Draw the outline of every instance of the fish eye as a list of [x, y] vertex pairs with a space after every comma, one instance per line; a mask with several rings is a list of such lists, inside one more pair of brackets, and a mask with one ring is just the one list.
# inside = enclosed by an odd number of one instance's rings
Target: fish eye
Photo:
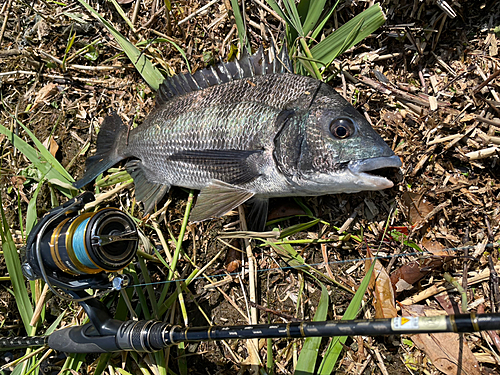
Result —
[[352, 120], [348, 118], [340, 118], [332, 121], [330, 125], [330, 131], [333, 136], [339, 139], [344, 139], [349, 137], [353, 134], [355, 129], [354, 124]]

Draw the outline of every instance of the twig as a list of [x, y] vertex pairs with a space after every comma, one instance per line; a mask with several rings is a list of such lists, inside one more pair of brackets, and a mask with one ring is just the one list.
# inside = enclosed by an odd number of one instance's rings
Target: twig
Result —
[[452, 203], [452, 202], [449, 198], [448, 200], [441, 204], [437, 206], [422, 219], [417, 226], [415, 226], [412, 230], [412, 232], [415, 232], [422, 228], [427, 221], [429, 220], [439, 212]]
[[[412, 305], [447, 290], [451, 291], [456, 288], [450, 284], [446, 285], [442, 282], [442, 283], [432, 285], [432, 286], [425, 290], [416, 294], [413, 296], [406, 299], [401, 302], [402, 305]], [[490, 269], [485, 269], [475, 276], [468, 278], [468, 282], [469, 286], [488, 280], [490, 276]], [[500, 271], [500, 264], [496, 264], [495, 269], [497, 272]], [[461, 279], [458, 280], [458, 282], [461, 283]]]
[[[250, 301], [257, 304], [256, 293], [256, 261], [253, 255], [252, 248], [248, 239], [244, 239], [245, 248], [248, 260], [249, 280], [249, 287]], [[247, 341], [248, 342], [249, 362], [252, 368], [252, 373], [257, 374], [258, 372], [259, 364], [261, 363], [258, 351], [258, 339], [252, 339]], [[241, 231], [247, 231], [247, 225], [243, 206], [239, 205], [238, 210], [239, 212]], [[251, 314], [250, 319], [252, 324], [258, 324], [258, 313], [257, 308], [251, 306], [250, 312]]]
[[479, 91], [495, 78], [500, 75], [500, 69], [498, 70], [497, 70], [493, 73], [485, 80], [480, 84], [473, 89], [474, 94], [475, 93]]
[[[427, 98], [425, 99], [422, 97], [411, 94], [399, 89], [390, 87], [382, 82], [377, 82], [367, 77], [363, 76], [359, 76], [358, 79], [363, 83], [387, 95], [391, 94], [396, 96], [397, 98], [411, 102], [424, 107], [430, 107], [430, 103], [428, 99], [428, 95], [422, 95]], [[449, 103], [438, 101], [438, 107], [448, 107]]]
[[1, 45], [8, 20], [10, 8], [11, 8], [12, 0], [9, 0], [9, 1], [5, 10], [4, 23], [3, 21], [2, 27], [0, 33], [0, 45]]
[[328, 274], [330, 278], [334, 279], [335, 278], [329, 266], [328, 261], [328, 256], [326, 248], [326, 244], [322, 243], [321, 246], [322, 253], [325, 264], [325, 267]]
[[480, 116], [476, 116], [475, 119], [482, 122], [492, 125], [496, 126], [500, 126], [500, 120], [496, 119], [488, 119], [484, 117]]
[[96, 206], [103, 202], [105, 200], [113, 196], [117, 193], [132, 185], [132, 181], [127, 183], [123, 184], [117, 186], [111, 190], [97, 195], [95, 201], [88, 203], [84, 206], [84, 209], [87, 210]]
[[349, 217], [339, 229], [337, 232], [340, 234], [346, 231], [350, 226], [358, 214], [358, 212], [360, 212], [363, 206], [363, 203], [362, 203], [356, 207], [353, 211]]
[[294, 316], [275, 310], [267, 308], [267, 307], [257, 304], [251, 301], [249, 301], [249, 305], [256, 308], [260, 310], [280, 317], [286, 320], [288, 320], [294, 322], [300, 322], [303, 320], [294, 317]]
[[470, 152], [464, 155], [467, 157], [471, 160], [475, 160], [487, 158], [496, 154], [500, 152], [500, 148], [498, 147], [492, 147], [488, 148], [476, 151]]
[[262, 2], [259, 0], [253, 0], [253, 2], [254, 2], [260, 6], [275, 18], [286, 26], [287, 25], [286, 21], [282, 19], [279, 15], [266, 5]]
[[163, 6], [151, 16], [150, 20], [143, 25], [142, 26], [138, 31], [144, 29], [146, 29], [153, 23], [157, 16], [161, 14], [161, 13], [165, 8], [165, 6]]
[[494, 307], [493, 312], [498, 312], [500, 309], [500, 299], [499, 282], [498, 273], [497, 273], [493, 263], [491, 255], [490, 256], [489, 254], [488, 259], [490, 270], [491, 291], [493, 296], [492, 301], [492, 307]]
[[42, 311], [43, 307], [48, 299], [52, 293], [49, 289], [49, 288], [48, 284], [45, 284], [42, 292], [39, 298], [34, 312], [32, 318], [30, 322], [30, 326], [35, 327], [38, 320]]
[[442, 143], [453, 140], [457, 138], [461, 138], [465, 135], [459, 134], [449, 135], [451, 136], [440, 137], [436, 138], [426, 144], [428, 145], [432, 145], [440, 143]]
[[132, 25], [134, 26], [137, 20], [137, 18], [141, 2], [141, 0], [136, 0], [136, 4], [135, 4], [133, 13], [131, 21]]
[[373, 350], [377, 359], [377, 363], [383, 375], [389, 375], [389, 374], [386, 368], [381, 355], [378, 349], [379, 348], [374, 347]]
[[212, 0], [212, 1], [197, 10], [182, 20], [178, 22], [178, 24], [179, 26], [193, 18], [199, 14], [203, 12], [213, 5], [219, 2], [221, 0]]
[[[460, 283], [453, 278], [448, 272], [445, 272], [444, 275], [445, 280], [454, 286], [457, 290], [460, 293], [462, 302], [461, 305], [462, 313], [466, 313], [468, 308], [467, 307], [467, 297], [466, 292]], [[464, 282], [464, 279], [468, 278], [467, 277], [467, 275], [464, 275], [463, 279], [462, 277], [462, 283]]]
[[457, 75], [457, 73], [439, 57], [432, 51], [431, 52], [432, 54], [440, 65], [454, 77], [458, 76]]

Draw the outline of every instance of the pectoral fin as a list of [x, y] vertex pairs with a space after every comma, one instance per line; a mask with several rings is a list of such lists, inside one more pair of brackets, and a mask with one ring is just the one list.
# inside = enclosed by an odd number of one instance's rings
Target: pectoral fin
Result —
[[255, 158], [262, 154], [262, 150], [184, 150], [169, 156], [168, 159], [174, 161], [188, 163], [198, 170], [209, 172], [214, 179], [221, 180], [231, 185], [235, 185], [247, 183], [260, 176], [260, 173], [256, 166]]
[[193, 222], [200, 222], [215, 217], [219, 217], [231, 210], [237, 207], [252, 197], [253, 197], [254, 193], [249, 191], [227, 183], [217, 180], [215, 180], [201, 190], [194, 208], [191, 212], [190, 219]]
[[247, 219], [249, 230], [254, 231], [262, 231], [265, 229], [265, 225], [267, 221], [268, 213], [269, 199], [258, 198], [254, 198], [250, 203], [252, 204], [249, 214], [247, 214]]

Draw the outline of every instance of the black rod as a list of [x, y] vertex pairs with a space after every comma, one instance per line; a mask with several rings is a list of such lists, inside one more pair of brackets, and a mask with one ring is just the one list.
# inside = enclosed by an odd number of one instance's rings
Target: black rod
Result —
[[425, 317], [399, 317], [391, 319], [356, 320], [313, 322], [296, 322], [292, 323], [233, 326], [219, 326], [192, 328], [183, 328], [153, 321], [127, 321], [119, 328], [116, 338], [117, 345], [121, 350], [144, 351], [155, 351], [170, 345], [182, 342], [222, 340], [229, 339], [280, 338], [353, 336], [360, 335], [369, 336], [447, 332], [471, 332], [500, 329], [500, 314], [472, 314]]
[[[300, 322], [254, 325], [197, 327], [193, 328], [185, 328], [151, 320], [147, 321], [135, 321], [131, 320], [124, 322], [114, 320], [109, 326], [118, 327], [115, 334], [99, 335], [91, 324], [63, 329], [53, 332], [48, 338], [48, 346], [55, 350], [76, 353], [90, 353], [124, 351], [151, 352], [182, 342], [222, 340], [234, 339], [273, 338], [330, 337], [341, 336], [354, 336], [358, 335], [369, 336], [449, 332], [473, 332], [495, 330], [500, 330], [500, 313], [478, 314], [472, 313], [459, 315], [445, 315], [429, 317], [400, 317], [389, 319], [355, 320], [315, 322]], [[29, 346], [36, 346], [46, 344], [45, 340], [37, 342], [33, 340]], [[8, 339], [11, 345], [23, 343], [12, 338]]]

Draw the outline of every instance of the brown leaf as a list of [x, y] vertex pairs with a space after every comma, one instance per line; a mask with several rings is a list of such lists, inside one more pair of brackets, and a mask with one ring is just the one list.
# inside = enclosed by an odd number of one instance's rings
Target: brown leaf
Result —
[[237, 249], [238, 244], [238, 240], [233, 240], [231, 243], [231, 247], [229, 247], [227, 253], [225, 263], [226, 270], [230, 273], [234, 272], [240, 268], [242, 263], [242, 252]]
[[58, 144], [57, 143], [53, 138], [52, 136], [49, 136], [43, 143], [44, 146], [48, 149], [51, 154], [55, 157], [56, 154], [59, 148]]
[[[416, 344], [418, 348], [424, 351], [436, 368], [446, 374], [481, 375], [479, 364], [477, 360], [467, 344], [466, 340], [461, 340], [459, 334], [453, 333], [436, 333], [434, 334], [421, 334], [413, 335], [411, 339]], [[412, 306], [403, 306], [403, 316], [430, 316], [443, 315], [443, 311], [440, 311], [429, 308], [425, 308], [421, 306], [416, 305]]]
[[424, 277], [430, 272], [436, 269], [440, 269], [444, 263], [452, 259], [452, 257], [434, 256], [408, 263], [393, 271], [390, 277], [392, 284], [398, 294], [405, 290], [410, 289], [407, 284], [413, 285]]
[[445, 262], [447, 262], [453, 259], [453, 253], [444, 251], [445, 247], [439, 242], [434, 239], [428, 239], [424, 237], [421, 242], [420, 246], [434, 255], [429, 257], [408, 263], [395, 270], [391, 274], [391, 280], [397, 294], [405, 290], [409, 290], [411, 286], [427, 275], [431, 271], [441, 268]]
[[402, 197], [407, 209], [407, 217], [412, 225], [416, 225], [424, 219], [433, 209], [433, 205], [426, 201], [423, 194], [419, 194], [410, 192], [405, 192]]
[[437, 241], [433, 238], [427, 239], [429, 238], [424, 237], [421, 242], [421, 247], [437, 256], [447, 256], [451, 255], [451, 253], [447, 251], [443, 251], [447, 248], [439, 242]]
[[[374, 270], [371, 277], [369, 286], [372, 290], [374, 295], [373, 304], [376, 311], [375, 318], [392, 318], [397, 316], [397, 311], [395, 305], [395, 299], [394, 290], [391, 283], [391, 280], [385, 269], [377, 259], [374, 266]], [[373, 255], [368, 247], [367, 255], [368, 257], [365, 262], [366, 271], [371, 267]]]
[[53, 83], [48, 83], [48, 84], [41, 88], [38, 92], [30, 111], [32, 111], [39, 105], [47, 100], [57, 92], [57, 85]]

